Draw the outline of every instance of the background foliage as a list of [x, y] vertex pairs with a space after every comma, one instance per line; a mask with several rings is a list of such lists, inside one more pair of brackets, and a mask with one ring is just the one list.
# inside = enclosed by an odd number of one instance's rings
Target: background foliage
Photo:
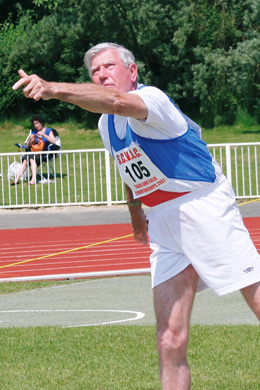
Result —
[[168, 0], [72, 0], [38, 0], [7, 3], [0, 0], [0, 119], [5, 119], [15, 114], [20, 116], [37, 113], [44, 115], [50, 121], [62, 121], [71, 118], [90, 124], [97, 117], [74, 106], [52, 100], [47, 102], [35, 102], [25, 99], [20, 91], [13, 92], [11, 86], [17, 79], [17, 70], [22, 67], [27, 73], [36, 73], [50, 81], [84, 82], [89, 81], [87, 72], [83, 64], [84, 52], [94, 44], [104, 41], [120, 42], [134, 52], [139, 68], [140, 81], [157, 86], [170, 95], [181, 108], [185, 112], [206, 127], [211, 127], [221, 124], [234, 124], [238, 112], [246, 112], [260, 123], [260, 73], [259, 69], [260, 57], [260, 34], [259, 30], [260, 4], [258, 0], [175, 0], [174, 5]]

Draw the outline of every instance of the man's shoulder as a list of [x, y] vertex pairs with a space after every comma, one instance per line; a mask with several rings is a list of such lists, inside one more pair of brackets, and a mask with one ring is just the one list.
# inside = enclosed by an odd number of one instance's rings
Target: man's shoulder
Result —
[[129, 91], [135, 93], [145, 93], [154, 92], [158, 92], [165, 93], [157, 87], [155, 86], [143, 84], [138, 84], [137, 88], [133, 91]]
[[131, 93], [135, 93], [141, 96], [153, 97], [163, 99], [168, 99], [167, 95], [162, 90], [155, 86], [139, 84], [137, 90], [131, 91]]

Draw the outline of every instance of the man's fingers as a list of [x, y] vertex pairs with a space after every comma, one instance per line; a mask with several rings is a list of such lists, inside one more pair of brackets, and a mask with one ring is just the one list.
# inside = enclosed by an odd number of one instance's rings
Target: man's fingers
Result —
[[145, 233], [134, 233], [134, 237], [136, 241], [140, 242], [144, 245], [148, 244], [147, 243], [147, 234]]
[[19, 70], [18, 73], [21, 78], [14, 84], [12, 88], [14, 89], [12, 90], [16, 90], [18, 89], [22, 86], [28, 83], [29, 81], [29, 77], [23, 70]]
[[20, 76], [21, 77], [28, 77], [28, 74], [24, 71], [21, 69], [18, 71], [18, 73]]
[[36, 75], [29, 75], [24, 71], [22, 69], [18, 71], [20, 78], [13, 86], [13, 90], [16, 90], [23, 86], [23, 92], [26, 98], [31, 98], [37, 101], [45, 97], [43, 96], [45, 91], [43, 84], [43, 80], [41, 79]]

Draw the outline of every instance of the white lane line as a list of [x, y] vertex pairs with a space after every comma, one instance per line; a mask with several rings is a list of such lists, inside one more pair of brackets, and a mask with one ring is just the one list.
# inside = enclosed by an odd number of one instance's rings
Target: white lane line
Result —
[[[73, 309], [69, 310], [65, 309], [40, 310], [36, 309], [37, 310], [10, 310], [0, 311], [0, 314], [7, 314], [22, 313], [20, 314], [27, 313], [66, 313], [73, 312], [77, 313], [81, 312], [85, 312], [108, 313], [123, 313], [132, 314], [136, 316], [125, 319], [119, 320], [114, 320], [102, 322], [82, 324], [70, 325], [61, 327], [65, 328], [86, 327], [90, 326], [105, 325], [111, 324], [120, 323], [131, 321], [136, 321], [143, 318], [146, 315], [143, 313], [138, 311], [120, 310], [100, 310], [78, 309]], [[0, 321], [0, 322], [4, 322], [5, 321]]]

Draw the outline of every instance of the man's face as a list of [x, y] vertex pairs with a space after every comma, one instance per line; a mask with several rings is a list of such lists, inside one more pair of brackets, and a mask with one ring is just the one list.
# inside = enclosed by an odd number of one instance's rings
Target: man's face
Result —
[[115, 49], [108, 49], [97, 54], [92, 60], [91, 69], [92, 73], [92, 77], [93, 83], [103, 86], [112, 88], [120, 92], [128, 92], [132, 90], [136, 89], [137, 71], [136, 63], [131, 64], [126, 68], [120, 58], [119, 52]]

